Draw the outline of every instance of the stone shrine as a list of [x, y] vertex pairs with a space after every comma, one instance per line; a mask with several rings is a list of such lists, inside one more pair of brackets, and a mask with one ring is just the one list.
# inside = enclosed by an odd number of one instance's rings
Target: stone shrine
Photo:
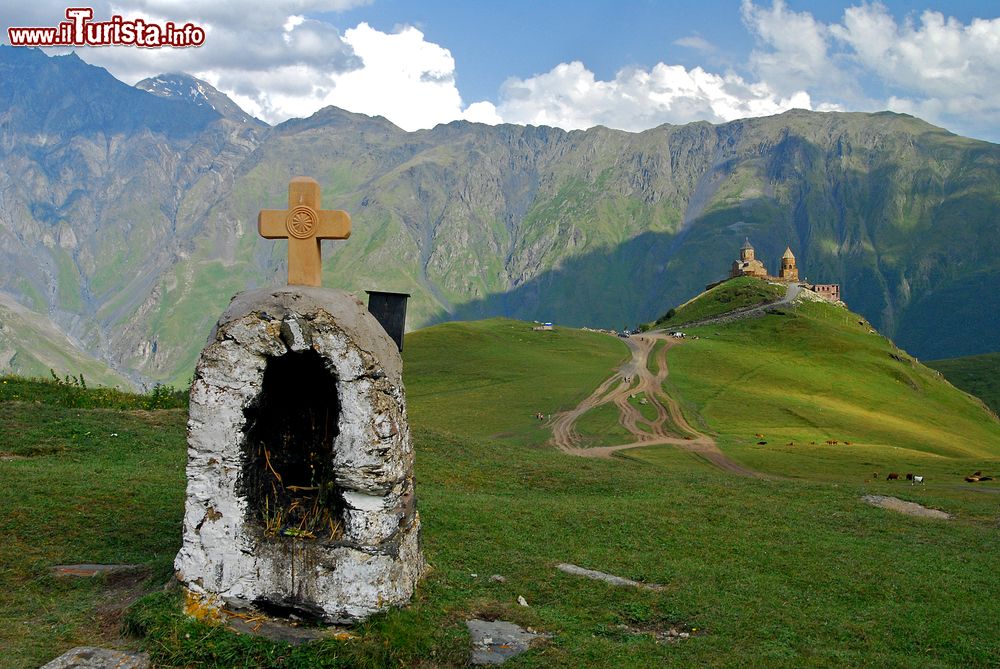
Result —
[[[394, 342], [359, 300], [346, 292], [303, 285], [256, 290], [238, 294], [218, 322], [201, 354], [191, 390], [188, 438], [187, 492], [182, 547], [175, 560], [177, 576], [187, 590], [187, 611], [199, 615], [224, 615], [226, 611], [250, 609], [270, 615], [330, 623], [348, 623], [408, 602], [425, 567], [419, 544], [420, 523], [415, 504], [412, 443], [407, 420], [401, 358]], [[289, 279], [318, 281], [318, 239], [308, 233], [331, 234], [322, 221], [334, 218], [338, 238], [349, 236], [350, 218], [342, 212], [319, 212], [319, 187], [314, 181], [297, 178], [289, 185], [288, 238], [307, 241], [308, 268], [304, 271], [289, 250]], [[276, 212], [261, 212], [261, 231], [278, 237]]]

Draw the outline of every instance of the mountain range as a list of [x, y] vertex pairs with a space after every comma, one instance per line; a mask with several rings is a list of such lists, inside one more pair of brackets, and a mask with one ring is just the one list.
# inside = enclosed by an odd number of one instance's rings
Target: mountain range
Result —
[[21, 336], [0, 338], [0, 361], [16, 371], [38, 357], [24, 331], [42, 320], [79, 350], [137, 382], [186, 383], [208, 331], [235, 292], [285, 282], [286, 243], [258, 238], [255, 219], [260, 208], [286, 208], [288, 179], [305, 174], [321, 182], [324, 208], [347, 209], [354, 221], [350, 240], [324, 243], [324, 284], [359, 292], [371, 289], [411, 292], [408, 327], [498, 315], [568, 324], [619, 327], [653, 319], [723, 277], [746, 237], [773, 273], [787, 244], [796, 254], [801, 275], [815, 282], [840, 283], [847, 304], [916, 357], [943, 358], [1000, 350], [1000, 227], [1000, 146], [958, 136], [908, 115], [793, 111], [718, 125], [701, 122], [631, 133], [600, 127], [570, 132], [546, 127], [452, 123], [407, 133], [385, 119], [329, 108], [272, 127], [250, 116], [213, 87], [185, 74], [164, 74], [129, 86], [73, 55], [50, 57], [38, 49], [0, 48], [0, 298], [19, 307]]

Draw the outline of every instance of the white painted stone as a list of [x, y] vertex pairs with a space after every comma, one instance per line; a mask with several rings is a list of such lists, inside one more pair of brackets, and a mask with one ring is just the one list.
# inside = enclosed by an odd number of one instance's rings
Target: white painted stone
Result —
[[[288, 602], [314, 610], [328, 622], [352, 622], [391, 606], [407, 603], [425, 567], [419, 545], [420, 524], [413, 495], [413, 450], [407, 421], [401, 359], [394, 343], [359, 301], [343, 291], [298, 286], [286, 289], [253, 291], [236, 296], [210, 337], [200, 359], [190, 397], [188, 484], [182, 546], [175, 560], [178, 579], [206, 606], [251, 606], [255, 601]], [[333, 474], [346, 505], [342, 515], [344, 537], [334, 542], [288, 537], [265, 537], [240, 491], [246, 413], [259, 395], [268, 358], [313, 348], [334, 375], [340, 407], [337, 436], [333, 446]]]
[[384, 507], [384, 498], [381, 496], [377, 496], [354, 492], [345, 492], [344, 497], [345, 501], [352, 509], [369, 512], [382, 511]]

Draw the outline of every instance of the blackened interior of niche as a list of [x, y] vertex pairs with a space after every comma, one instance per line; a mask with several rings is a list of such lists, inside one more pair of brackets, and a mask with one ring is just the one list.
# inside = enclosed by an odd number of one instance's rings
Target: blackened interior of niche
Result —
[[316, 351], [310, 349], [267, 359], [260, 394], [244, 412], [245, 418], [241, 491], [248, 500], [248, 521], [259, 523], [265, 535], [331, 540], [342, 536], [343, 496], [335, 485], [333, 466], [333, 445], [338, 432], [339, 403], [335, 378]]

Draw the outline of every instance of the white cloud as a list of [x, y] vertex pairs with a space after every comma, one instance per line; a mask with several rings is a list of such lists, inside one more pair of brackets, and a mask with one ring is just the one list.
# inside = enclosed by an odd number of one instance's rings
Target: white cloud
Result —
[[470, 104], [462, 114], [462, 119], [472, 122], [494, 125], [499, 124], [504, 122], [493, 103], [486, 101], [482, 101]]
[[969, 24], [930, 10], [921, 13], [919, 25], [910, 20], [898, 24], [882, 4], [865, 4], [844, 10], [844, 24], [831, 27], [832, 33], [852, 50], [854, 58], [865, 68], [878, 75], [890, 86], [939, 100], [946, 106], [948, 98], [968, 96], [980, 100], [996, 111], [1000, 108], [1000, 89], [995, 85], [1000, 77], [1000, 19], [975, 19]]
[[750, 0], [742, 0], [741, 11], [744, 22], [764, 49], [755, 49], [750, 53], [749, 66], [756, 75], [779, 93], [786, 95], [801, 90], [837, 90], [843, 95], [856, 88], [851, 80], [838, 67], [828, 52], [831, 29], [808, 13], [791, 11], [783, 0], [774, 0], [769, 10], [756, 5]]
[[975, 19], [968, 23], [927, 9], [916, 22], [911, 16], [899, 21], [881, 4], [864, 2], [844, 10], [841, 23], [823, 24], [807, 12], [791, 12], [783, 0], [774, 0], [769, 8], [755, 6], [751, 0], [743, 0], [742, 11], [745, 22], [759, 42], [748, 63], [758, 77], [779, 92], [804, 87], [821, 108], [830, 106], [871, 111], [885, 109], [908, 113], [964, 134], [998, 139], [996, 127], [1000, 120], [1000, 37], [1000, 19]]
[[426, 41], [423, 34], [416, 28], [406, 27], [393, 34], [382, 33], [364, 23], [345, 32], [345, 39], [365, 65], [360, 69], [337, 76], [324, 102], [370, 115], [385, 114], [406, 130], [425, 128], [460, 117], [461, 99], [454, 80], [455, 66], [453, 57], [447, 49]]
[[[238, 2], [233, 0], [197, 3], [180, 2], [173, 0], [120, 0], [116, 2], [100, 1], [93, 3], [94, 21], [106, 21], [113, 15], [120, 15], [127, 19], [141, 18], [162, 24], [169, 20], [181, 24], [191, 21], [206, 31], [206, 42], [200, 47], [178, 49], [170, 48], [144, 49], [125, 46], [77, 49], [78, 54], [86, 61], [106, 68], [121, 80], [131, 84], [145, 77], [166, 72], [185, 72], [195, 75], [206, 72], [245, 73], [245, 78], [274, 69], [305, 66], [328, 72], [342, 72], [360, 67], [360, 62], [335, 27], [329, 23], [302, 18], [302, 11], [336, 10], [363, 3], [356, 0], [287, 0]], [[4, 19], [10, 25], [55, 25], [64, 18], [65, 5], [45, 0], [25, 9], [13, 11]]]
[[676, 45], [692, 49], [706, 53], [711, 53], [716, 51], [716, 47], [711, 43], [700, 36], [694, 35], [678, 39], [673, 42]]
[[[357, 60], [358, 67], [344, 71], [326, 71], [303, 62], [259, 71], [210, 71], [197, 74], [228, 94], [247, 111], [273, 122], [295, 117], [307, 117], [321, 107], [333, 105], [359, 113], [384, 116], [407, 131], [427, 127], [465, 117], [479, 122], [498, 123], [500, 119], [490, 103], [475, 103], [465, 110], [455, 82], [455, 62], [447, 49], [425, 40], [423, 33], [412, 27], [404, 27], [394, 33], [383, 33], [363, 23], [344, 32], [343, 42]], [[300, 40], [299, 32], [311, 22], [290, 19], [285, 24], [287, 38], [293, 42]], [[302, 40], [305, 44], [315, 40], [311, 35]]]
[[801, 90], [781, 99], [765, 84], [747, 82], [733, 74], [721, 76], [696, 67], [690, 70], [678, 65], [658, 64], [649, 70], [634, 68], [620, 70], [612, 81], [601, 81], [580, 62], [559, 64], [549, 72], [526, 79], [512, 78], [504, 84], [498, 111], [506, 122], [552, 125], [568, 129], [584, 128], [599, 125], [628, 130], [641, 130], [665, 123], [683, 123], [696, 120], [725, 121], [743, 117], [775, 114], [793, 108], [811, 108], [810, 96]]

